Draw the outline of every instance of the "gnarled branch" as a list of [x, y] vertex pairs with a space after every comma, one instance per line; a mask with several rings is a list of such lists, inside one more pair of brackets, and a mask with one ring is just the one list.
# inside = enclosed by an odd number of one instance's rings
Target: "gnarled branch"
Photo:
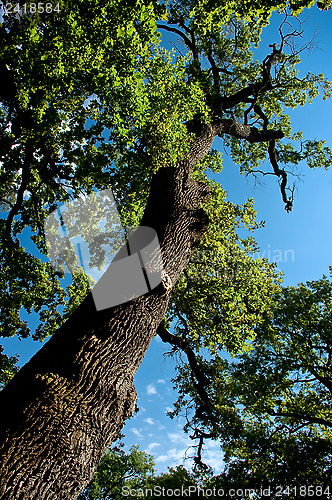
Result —
[[[160, 337], [162, 341], [180, 349], [186, 354], [189, 365], [196, 380], [194, 384], [195, 388], [200, 399], [201, 403], [196, 410], [196, 416], [204, 414], [208, 415], [211, 422], [213, 423], [213, 407], [205, 387], [210, 385], [211, 381], [200, 368], [195, 354], [192, 348], [191, 348], [188, 340], [172, 334], [160, 324], [156, 332]], [[194, 460], [196, 464], [205, 469], [207, 469], [207, 465], [203, 463], [201, 455], [204, 439], [213, 438], [215, 435], [214, 431], [207, 433], [197, 428], [194, 429], [194, 434], [190, 435], [191, 439], [199, 439], [199, 442], [197, 446], [197, 454]]]
[[268, 129], [264, 130], [260, 130], [253, 126], [247, 125], [242, 124], [233, 119], [221, 119], [216, 122], [216, 127], [217, 135], [222, 136], [223, 134], [227, 134], [237, 138], [247, 140], [249, 143], [262, 142], [273, 140], [280, 139], [284, 137], [284, 133], [280, 130], [274, 130]]
[[280, 169], [278, 165], [276, 157], [275, 140], [273, 139], [269, 141], [268, 151], [270, 162], [273, 168], [275, 174], [282, 179], [280, 186], [283, 202], [284, 200], [286, 212], [290, 212], [292, 209], [293, 201], [292, 197], [288, 198], [286, 194], [287, 174], [284, 169]]

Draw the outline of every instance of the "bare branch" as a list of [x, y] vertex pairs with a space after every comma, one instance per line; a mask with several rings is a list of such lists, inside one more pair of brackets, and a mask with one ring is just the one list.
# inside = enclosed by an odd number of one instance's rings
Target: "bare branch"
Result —
[[165, 328], [161, 324], [157, 329], [157, 333], [160, 337], [163, 342], [168, 343], [174, 346], [178, 347], [187, 355], [188, 361], [193, 373], [199, 383], [196, 386], [200, 397], [204, 401], [207, 406], [211, 405], [207, 394], [205, 388], [207, 386], [212, 382], [210, 380], [200, 369], [194, 352], [191, 348], [188, 340], [178, 337], [172, 334]]
[[278, 165], [276, 157], [275, 140], [273, 139], [269, 141], [268, 151], [270, 162], [274, 170], [274, 174], [281, 178], [280, 191], [281, 189], [282, 198], [285, 204], [285, 208], [287, 212], [292, 211], [293, 199], [293, 192], [291, 198], [288, 198], [286, 194], [287, 174], [284, 169], [280, 169]]

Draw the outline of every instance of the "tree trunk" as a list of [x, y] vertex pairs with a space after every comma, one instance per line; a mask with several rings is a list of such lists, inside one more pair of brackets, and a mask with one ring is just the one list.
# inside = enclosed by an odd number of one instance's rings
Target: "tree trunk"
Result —
[[148, 294], [123, 305], [97, 312], [90, 294], [69, 319], [20, 371], [0, 394], [1, 409], [0, 422], [0, 493], [3, 500], [22, 500], [29, 499], [48, 500], [75, 499], [91, 479], [103, 454], [118, 435], [126, 419], [133, 414], [136, 396], [133, 379], [158, 326], [166, 312], [171, 289], [188, 262], [192, 247], [198, 242], [207, 224], [207, 218], [200, 206], [202, 199], [207, 193], [207, 187], [192, 180], [189, 175], [193, 165], [209, 151], [216, 132], [213, 126], [204, 128], [192, 143], [189, 156], [176, 167], [162, 168], [153, 176], [150, 194], [142, 222], [156, 230], [159, 238], [165, 273], [162, 284]]

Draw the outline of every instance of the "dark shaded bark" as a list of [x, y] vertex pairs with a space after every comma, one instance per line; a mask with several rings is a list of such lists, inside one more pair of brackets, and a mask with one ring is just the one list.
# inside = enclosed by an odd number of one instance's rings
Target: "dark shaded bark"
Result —
[[192, 247], [201, 238], [208, 221], [200, 206], [202, 199], [207, 193], [206, 187], [190, 178], [191, 167], [209, 151], [217, 128], [205, 126], [192, 144], [189, 156], [175, 168], [162, 168], [153, 176], [150, 195], [141, 225], [153, 227], [157, 231], [162, 252], [165, 273], [162, 284], [148, 294], [121, 306], [97, 312], [90, 294], [69, 319], [28, 363], [20, 371], [0, 394], [1, 411], [0, 418], [0, 493], [3, 500], [22, 500], [29, 499], [48, 500], [75, 499], [92, 477], [103, 454], [119, 433], [126, 419], [133, 414], [136, 396], [132, 380], [160, 323], [165, 314], [171, 289], [188, 262]]

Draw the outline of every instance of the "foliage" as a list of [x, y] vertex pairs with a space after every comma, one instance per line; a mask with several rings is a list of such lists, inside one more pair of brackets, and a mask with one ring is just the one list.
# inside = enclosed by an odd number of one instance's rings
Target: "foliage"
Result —
[[[221, 441], [225, 453], [223, 457], [227, 464], [224, 472], [217, 476], [206, 475], [199, 471], [194, 475], [181, 466], [158, 476], [150, 475], [142, 481], [125, 481], [127, 473], [117, 463], [108, 468], [108, 463], [103, 461], [99, 467], [95, 480], [96, 484], [118, 484], [113, 474], [121, 468], [123, 476], [121, 484], [135, 498], [140, 498], [148, 488], [150, 498], [157, 498], [161, 490], [188, 489], [191, 485], [190, 498], [198, 498], [198, 487], [228, 491], [232, 489], [249, 492], [237, 498], [265, 498], [267, 489], [271, 498], [279, 498], [281, 492], [289, 498], [297, 498], [299, 485], [310, 485], [311, 490], [327, 498], [331, 497], [329, 486], [331, 463], [331, 414], [330, 331], [332, 304], [332, 284], [324, 276], [322, 280], [280, 290], [274, 298], [273, 319], [269, 318], [259, 328], [250, 353], [244, 353], [231, 361], [216, 359], [206, 363], [205, 372], [212, 376], [213, 386], [209, 394], [216, 408], [214, 424], [218, 426], [218, 437]], [[105, 491], [112, 491], [112, 498], [118, 498], [118, 489], [100, 489], [97, 496], [87, 496], [83, 498], [107, 498]], [[192, 397], [196, 386], [192, 383], [185, 388]], [[194, 424], [205, 423], [202, 414]], [[122, 453], [120, 463], [126, 456]]]
[[[187, 491], [190, 486], [198, 487], [200, 483], [200, 478], [194, 475], [182, 466], [179, 466], [174, 469], [170, 467], [168, 472], [159, 475], [155, 475], [153, 457], [144, 452], [140, 451], [138, 446], [133, 446], [126, 455], [121, 447], [115, 446], [106, 453], [99, 465], [95, 476], [93, 480], [78, 498], [78, 500], [113, 500], [122, 499], [126, 496], [130, 496], [130, 498], [141, 498], [148, 495], [152, 499], [160, 497], [163, 491], [172, 491], [180, 489], [179, 495], [175, 494], [177, 498], [184, 498], [187, 494], [182, 495], [182, 488]], [[198, 498], [197, 493], [192, 493], [189, 498]], [[144, 494], [148, 491], [147, 495]]]
[[[0, 197], [4, 214], [1, 220], [1, 263], [4, 270], [1, 301], [2, 335], [28, 336], [31, 328], [24, 319], [30, 311], [39, 314], [39, 327], [33, 338], [44, 339], [65, 320], [72, 309], [85, 295], [87, 287], [77, 288], [75, 302], [70, 299], [66, 284], [47, 264], [43, 224], [48, 214], [58, 205], [82, 194], [112, 186], [124, 225], [138, 224], [146, 201], [152, 174], [161, 166], [175, 164], [187, 151], [189, 143], [185, 122], [198, 115], [207, 122], [216, 114], [220, 98], [231, 95], [259, 80], [263, 65], [253, 57], [253, 45], [258, 45], [261, 32], [275, 8], [283, 9], [285, 5], [271, 2], [255, 5], [221, 2], [171, 2], [168, 7], [153, 1], [119, 2], [90, 2], [87, 10], [84, 1], [62, 0], [59, 12], [29, 15], [5, 16], [1, 28], [0, 57], [2, 77], [0, 119], [1, 188]], [[273, 80], [274, 90], [260, 94], [259, 104], [271, 123], [290, 135], [290, 128], [283, 107], [302, 105], [316, 96], [320, 87], [329, 96], [330, 88], [323, 75], [298, 77], [295, 68], [300, 55], [284, 50]], [[279, 157], [290, 165], [306, 159], [310, 166], [331, 164], [330, 150], [320, 141], [307, 141], [298, 153], [291, 143], [280, 146]], [[250, 145], [233, 137], [223, 136], [224, 144], [229, 146], [234, 161], [247, 171], [255, 171], [268, 153], [265, 142]], [[160, 46], [160, 32], [172, 19], [195, 38], [195, 50], [185, 45], [185, 53], [179, 55]], [[223, 111], [236, 118], [243, 114], [244, 104], [241, 100]], [[205, 64], [212, 60], [220, 67], [222, 78], [216, 76]], [[302, 1], [291, 5], [294, 11], [305, 6]], [[207, 163], [201, 162], [200, 171], [207, 167]], [[294, 139], [303, 141], [299, 134]]]
[[[103, 8], [95, 1], [87, 10], [84, 2], [60, 2], [60, 13], [18, 17], [6, 16], [1, 28], [1, 68], [3, 81], [1, 115], [1, 203], [7, 213], [7, 225], [1, 220], [2, 244], [1, 248], [2, 278], [2, 294], [1, 303], [3, 335], [10, 336], [16, 334], [27, 336], [30, 330], [21, 318], [22, 309], [39, 313], [41, 324], [34, 337], [42, 339], [56, 329], [66, 317], [61, 308], [70, 297], [64, 291], [59, 280], [45, 260], [44, 221], [49, 212], [58, 204], [94, 187], [101, 188], [110, 184], [110, 173], [106, 167], [111, 161], [110, 155], [94, 145], [98, 138], [102, 143], [102, 127], [91, 122], [95, 113], [92, 97], [101, 85], [106, 85], [108, 93], [113, 99], [119, 70], [127, 78], [138, 78], [135, 73], [146, 56], [153, 27], [153, 18], [149, 15], [152, 5], [136, 4], [136, 12], [140, 12], [140, 27], [136, 31], [132, 14], [134, 5], [108, 1]], [[86, 291], [77, 289], [76, 301], [83, 297]], [[8, 219], [15, 218], [12, 223], [14, 236], [10, 237], [11, 229]], [[22, 244], [26, 238], [31, 241], [26, 249]]]
[[174, 497], [179, 498], [184, 498], [189, 497], [195, 500], [199, 498], [198, 489], [200, 485], [199, 477], [195, 476], [182, 466], [178, 466], [175, 468], [169, 468], [169, 471], [158, 476], [149, 478], [146, 485], [147, 488], [152, 489], [153, 493], [150, 498], [155, 499], [161, 497], [160, 492], [174, 492]]
[[16, 363], [17, 365], [18, 358], [13, 356], [8, 357], [7, 355], [3, 353], [3, 348], [4, 347], [0, 346], [0, 389], [2, 389], [9, 381], [15, 374], [17, 372], [17, 368]]
[[[174, 321], [174, 330], [179, 337], [189, 335], [197, 348], [209, 348], [212, 353], [221, 348], [235, 353], [246, 348], [248, 339], [253, 337], [255, 324], [259, 323], [265, 311], [269, 309], [271, 295], [281, 281], [281, 277], [275, 271], [275, 264], [268, 263], [267, 259], [254, 259], [254, 254], [259, 250], [253, 236], [247, 234], [265, 225], [257, 222], [252, 199], [246, 201], [243, 206], [235, 205], [226, 199], [226, 192], [217, 184], [210, 181], [212, 193], [205, 206], [210, 222], [206, 233], [192, 255], [188, 266], [174, 289], [169, 310], [169, 321]], [[246, 236], [241, 238], [237, 235], [240, 229], [245, 229]]]
[[122, 492], [122, 488], [137, 489], [144, 486], [149, 478], [154, 472], [154, 468], [153, 457], [142, 451], [140, 451], [138, 446], [133, 446], [127, 455], [122, 448], [117, 447], [111, 448], [103, 457], [93, 480], [78, 498], [78, 500], [106, 500], [123, 498]]
[[[258, 490], [271, 486], [276, 492], [276, 487], [291, 488], [304, 484], [327, 487], [330, 481], [332, 441], [331, 429], [332, 425], [331, 400], [332, 379], [331, 372], [331, 345], [332, 283], [324, 276], [321, 280], [308, 282], [294, 287], [285, 287], [276, 292], [270, 305], [272, 315], [264, 315], [264, 321], [256, 327], [256, 336], [252, 342], [250, 351], [228, 360], [220, 353], [202, 364], [205, 373], [211, 381], [208, 390], [214, 413], [201, 415], [196, 412], [187, 428], [200, 425], [205, 432], [212, 431], [214, 439], [220, 439], [227, 465], [225, 472], [213, 481], [220, 487], [244, 487]], [[188, 399], [197, 398], [197, 391], [192, 381], [190, 372], [186, 366], [181, 371], [177, 381], [182, 394], [186, 394]], [[294, 490], [288, 498], [297, 498]]]
[[[287, 26], [297, 22], [290, 17], [315, 3], [302, 0], [246, 2], [203, 0], [182, 0], [166, 3], [153, 0], [60, 1], [60, 13], [6, 16], [0, 26], [0, 200], [3, 213], [0, 223], [1, 297], [1, 335], [26, 337], [31, 333], [26, 317], [35, 312], [40, 316], [33, 338], [43, 340], [65, 321], [88, 291], [87, 276], [80, 275], [64, 281], [48, 264], [44, 233], [45, 218], [60, 204], [81, 195], [112, 186], [124, 226], [139, 224], [149, 192], [151, 177], [160, 167], [175, 166], [188, 153], [192, 137], [188, 123], [214, 124], [223, 119], [229, 130], [219, 134], [241, 172], [257, 174], [266, 160], [270, 160], [282, 189], [285, 173], [274, 162], [296, 166], [304, 160], [309, 166], [328, 167], [332, 162], [331, 150], [320, 140], [304, 140], [301, 132], [293, 133], [287, 109], [310, 103], [320, 92], [326, 98], [331, 96], [331, 84], [323, 75], [301, 74], [297, 69], [303, 47], [297, 47]], [[212, 416], [203, 408], [194, 375], [186, 365], [179, 370], [180, 397], [174, 415], [184, 406], [197, 409], [187, 428], [201, 424], [213, 438], [224, 440], [229, 457], [241, 455], [252, 439], [246, 460], [255, 474], [256, 447], [275, 440], [281, 460], [286, 460], [289, 446], [296, 457], [303, 456], [306, 449], [317, 450], [317, 470], [326, 466], [325, 446], [329, 446], [329, 432], [318, 423], [293, 431], [300, 417], [289, 414], [291, 408], [304, 418], [329, 419], [329, 395], [323, 383], [325, 359], [306, 337], [305, 315], [300, 315], [304, 323], [295, 325], [291, 310], [319, 292], [307, 287], [288, 293], [279, 290], [280, 277], [266, 260], [252, 258], [257, 248], [253, 238], [238, 236], [240, 225], [251, 231], [263, 225], [256, 222], [252, 199], [239, 207], [229, 201], [220, 185], [209, 180], [209, 173], [222, 171], [222, 155], [212, 151], [194, 168], [193, 177], [210, 186], [212, 194], [204, 206], [211, 223], [174, 290], [165, 322], [173, 323], [175, 335], [189, 342], [197, 357], [199, 369], [214, 383], [205, 389], [213, 405]], [[140, 481], [151, 470], [152, 463], [135, 448], [128, 459], [122, 452], [110, 452], [103, 460], [104, 471], [110, 466], [115, 469], [113, 480]], [[270, 15], [280, 9], [282, 25], [274, 40], [273, 49], [262, 62], [253, 55]], [[271, 141], [265, 139], [252, 141], [232, 132], [236, 124], [264, 137], [276, 133], [275, 153], [271, 154]], [[109, 494], [110, 483], [101, 470], [87, 494], [91, 495]], [[166, 50], [161, 43], [161, 32], [170, 32], [170, 43], [180, 36], [182, 50]], [[16, 362], [1, 355], [2, 384], [8, 380]], [[314, 365], [317, 373], [315, 382], [291, 382], [297, 369], [308, 375]], [[281, 370], [258, 375], [260, 368], [282, 361]], [[220, 351], [226, 349], [233, 355], [243, 353], [237, 361], [229, 362], [220, 358]], [[308, 355], [291, 335], [293, 327], [309, 348]], [[285, 358], [270, 359], [267, 347], [285, 351]], [[275, 415], [278, 390], [283, 392], [279, 408], [288, 415]], [[313, 326], [321, 312], [319, 302], [311, 310]], [[255, 391], [266, 396], [268, 387], [276, 391], [265, 398], [254, 398]], [[321, 320], [315, 331], [318, 343], [324, 325]], [[249, 417], [243, 417], [238, 405], [248, 408]], [[278, 335], [287, 333], [284, 346], [279, 344]], [[271, 475], [274, 467], [267, 458], [264, 463]], [[170, 472], [173, 479], [185, 473], [179, 470]], [[318, 2], [320, 8], [326, 9], [330, 2]], [[275, 304], [288, 313], [281, 317]], [[322, 285], [322, 297], [329, 291]], [[245, 401], [250, 383], [253, 389]], [[301, 436], [299, 442], [287, 436]], [[234, 382], [243, 379], [244, 386]]]
[[[58, 277], [45, 261], [44, 220], [57, 205], [82, 194], [113, 186], [124, 225], [137, 224], [142, 214], [152, 173], [161, 164], [172, 161], [184, 151], [185, 129], [182, 123], [195, 112], [203, 110], [203, 97], [194, 84], [190, 85], [185, 82], [183, 60], [172, 62], [174, 58], [159, 46], [155, 19], [164, 15], [162, 6], [146, 2], [106, 2], [102, 9], [97, 1], [87, 9], [84, 2], [62, 1], [59, 13], [28, 16], [6, 16], [1, 28], [0, 54], [2, 78], [0, 120], [1, 181], [0, 198], [5, 218], [1, 220], [1, 262], [3, 271], [3, 293], [1, 303], [3, 335], [29, 336], [30, 329], [22, 317], [23, 311], [39, 313], [40, 326], [33, 337], [42, 339], [56, 329], [67, 317], [63, 312], [63, 305], [70, 312], [73, 304]], [[83, 287], [76, 290], [75, 304], [82, 300], [87, 290]], [[163, 154], [165, 144], [170, 146]]]

